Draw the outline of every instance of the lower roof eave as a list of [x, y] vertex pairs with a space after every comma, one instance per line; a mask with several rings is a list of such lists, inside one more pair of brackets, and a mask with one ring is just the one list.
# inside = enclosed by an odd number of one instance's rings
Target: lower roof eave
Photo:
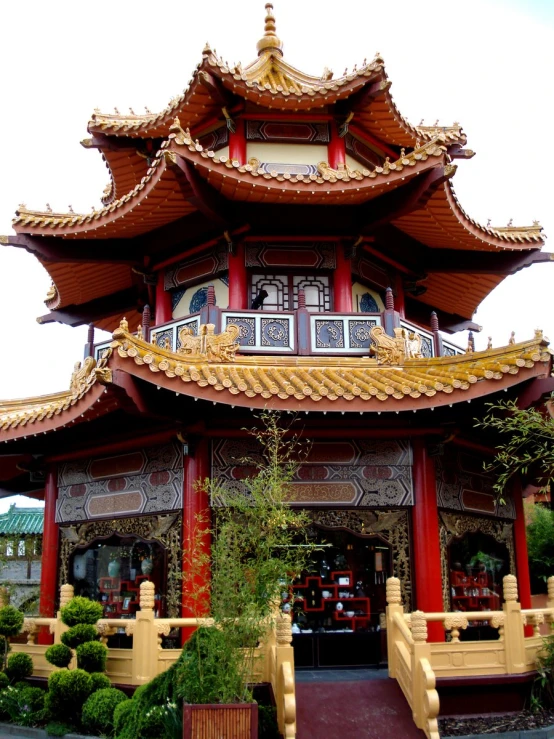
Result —
[[243, 392], [232, 394], [227, 388], [217, 389], [211, 384], [201, 387], [195, 382], [185, 382], [178, 376], [168, 377], [164, 372], [157, 370], [154, 375], [149, 364], [136, 364], [114, 352], [110, 365], [113, 370], [119, 370], [174, 393], [226, 406], [247, 408], [255, 410], [264, 409], [301, 412], [397, 413], [437, 408], [475, 400], [513, 387], [535, 378], [543, 378], [549, 375], [550, 361], [539, 361], [531, 368], [518, 368], [517, 373], [506, 373], [499, 379], [481, 379], [471, 385], [466, 389], [451, 389], [444, 391], [437, 391], [433, 394], [421, 394], [418, 398], [407, 395], [399, 398], [388, 395], [385, 400], [378, 399], [374, 396], [367, 399], [356, 396], [350, 398], [340, 397], [333, 399], [326, 397], [315, 400], [309, 395], [304, 396], [301, 400], [293, 396], [282, 398], [274, 395], [268, 398], [257, 395], [251, 397]]

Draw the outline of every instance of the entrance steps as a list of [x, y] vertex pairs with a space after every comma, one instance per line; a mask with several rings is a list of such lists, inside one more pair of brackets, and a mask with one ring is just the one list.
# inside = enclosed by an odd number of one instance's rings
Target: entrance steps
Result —
[[296, 671], [297, 739], [424, 739], [424, 733], [416, 728], [409, 706], [396, 681], [388, 678], [386, 670], [322, 670], [312, 672]]

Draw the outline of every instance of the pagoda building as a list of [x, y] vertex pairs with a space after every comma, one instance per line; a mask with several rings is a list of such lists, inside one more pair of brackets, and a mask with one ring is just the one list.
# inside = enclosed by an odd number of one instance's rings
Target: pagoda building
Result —
[[[83, 146], [100, 152], [111, 176], [99, 209], [86, 214], [34, 211], [20, 206], [5, 244], [32, 251], [53, 280], [41, 321], [91, 326], [83, 362], [75, 366], [68, 389], [52, 395], [0, 403], [0, 476], [2, 492], [31, 493], [45, 500], [40, 613], [53, 615], [59, 585], [70, 581], [78, 592], [102, 601], [109, 617], [133, 615], [141, 580], [154, 580], [158, 615], [188, 615], [181, 594], [181, 551], [189, 549], [196, 515], [210, 504], [194, 483], [211, 475], [239, 489], [249, 472], [239, 460], [257, 451], [245, 429], [261, 409], [297, 412], [311, 448], [292, 485], [292, 504], [309, 510], [313, 537], [333, 545], [296, 587], [304, 605], [294, 613], [297, 662], [301, 665], [366, 664], [376, 660], [378, 624], [385, 607], [385, 578], [393, 573], [400, 578], [406, 606], [427, 611], [492, 609], [499, 605], [502, 574], [517, 574], [523, 607], [531, 607], [521, 488], [513, 487], [500, 505], [483, 465], [493, 451], [472, 424], [498, 396], [534, 403], [553, 387], [551, 354], [540, 330], [525, 341], [474, 351], [473, 316], [480, 302], [509, 274], [546, 260], [541, 226], [495, 227], [478, 225], [461, 207], [452, 185], [459, 161], [473, 157], [461, 126], [413, 126], [401, 115], [390, 94], [391, 83], [379, 56], [336, 79], [328, 69], [319, 78], [302, 73], [287, 63], [270, 4], [255, 62], [231, 67], [207, 45], [187, 89], [159, 114], [93, 114]], [[468, 346], [458, 347], [448, 336], [468, 328]], [[94, 328], [113, 332], [113, 341], [94, 344]]]

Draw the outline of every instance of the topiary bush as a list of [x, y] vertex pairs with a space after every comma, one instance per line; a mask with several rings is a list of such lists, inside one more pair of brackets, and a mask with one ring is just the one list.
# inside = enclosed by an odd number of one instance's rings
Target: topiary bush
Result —
[[68, 721], [75, 725], [79, 724], [83, 704], [92, 692], [92, 683], [90, 675], [82, 669], [57, 671], [50, 675], [48, 681], [48, 692], [46, 698], [45, 707], [50, 719]]
[[116, 737], [120, 737], [126, 726], [130, 724], [132, 715], [135, 709], [136, 704], [134, 700], [128, 699], [119, 703], [114, 710], [114, 729]]
[[88, 732], [95, 734], [112, 735], [114, 728], [114, 711], [118, 704], [128, 701], [126, 695], [120, 690], [111, 687], [99, 690], [91, 695], [84, 704], [82, 712], [82, 724], [84, 729]]
[[9, 656], [6, 673], [11, 682], [16, 682], [25, 678], [31, 675], [33, 671], [33, 662], [30, 656], [24, 653], [16, 653]]
[[77, 624], [61, 635], [61, 640], [63, 644], [72, 649], [76, 649], [81, 644], [91, 641], [97, 641], [100, 639], [100, 635], [96, 630], [95, 626], [87, 623], [83, 623], [81, 624]]
[[102, 689], [111, 688], [112, 686], [110, 679], [104, 674], [100, 672], [95, 672], [90, 674], [91, 681], [92, 687], [92, 693]]
[[7, 655], [10, 649], [8, 639], [9, 637], [17, 635], [21, 630], [24, 621], [24, 617], [23, 613], [10, 605], [0, 608], [0, 659], [5, 670]]
[[9, 685], [9, 679], [5, 672], [0, 672], [0, 690], [1, 690], [5, 688]]
[[105, 645], [98, 642], [85, 642], [77, 647], [76, 651], [78, 667], [90, 673], [105, 672], [108, 650]]
[[69, 627], [73, 627], [79, 624], [87, 624], [94, 625], [97, 621], [103, 617], [103, 609], [102, 604], [81, 596], [75, 596], [68, 604], [61, 609], [61, 621]]
[[40, 688], [27, 686], [26, 688], [20, 691], [20, 697], [19, 701], [20, 713], [16, 722], [25, 726], [33, 726], [44, 718], [45, 696], [45, 692]]
[[71, 661], [73, 655], [71, 649], [67, 646], [63, 644], [55, 644], [48, 648], [45, 653], [45, 657], [47, 661], [57, 667], [63, 668], [67, 668]]

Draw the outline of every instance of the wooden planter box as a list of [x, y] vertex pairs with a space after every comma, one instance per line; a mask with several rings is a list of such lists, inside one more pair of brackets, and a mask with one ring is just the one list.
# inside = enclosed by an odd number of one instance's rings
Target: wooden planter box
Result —
[[197, 705], [183, 704], [183, 739], [258, 739], [258, 704], [244, 703], [242, 704], [206, 704]]

